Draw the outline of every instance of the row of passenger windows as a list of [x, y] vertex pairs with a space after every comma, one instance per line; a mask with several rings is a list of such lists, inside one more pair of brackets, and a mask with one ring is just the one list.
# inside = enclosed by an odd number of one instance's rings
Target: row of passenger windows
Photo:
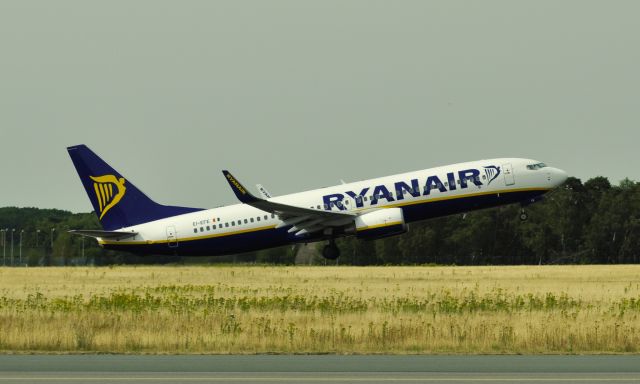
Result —
[[[242, 219], [235, 221], [228, 222], [204, 226], [199, 227], [199, 232], [211, 231], [212, 230], [227, 228], [231, 227], [240, 226], [243, 224], [247, 224], [257, 222], [261, 222], [262, 220], [266, 221], [269, 219], [269, 215], [265, 215], [262, 217], [260, 216]], [[193, 228], [194, 233], [198, 233], [198, 228]], [[275, 214], [271, 214], [271, 218], [275, 220]]]

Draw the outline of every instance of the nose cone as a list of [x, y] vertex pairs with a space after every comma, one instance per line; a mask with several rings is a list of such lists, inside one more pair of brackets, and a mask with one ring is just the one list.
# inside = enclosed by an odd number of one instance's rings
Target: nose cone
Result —
[[560, 169], [556, 168], [549, 168], [548, 171], [549, 180], [552, 184], [554, 188], [559, 186], [563, 184], [567, 179], [568, 178], [568, 174], [564, 171]]

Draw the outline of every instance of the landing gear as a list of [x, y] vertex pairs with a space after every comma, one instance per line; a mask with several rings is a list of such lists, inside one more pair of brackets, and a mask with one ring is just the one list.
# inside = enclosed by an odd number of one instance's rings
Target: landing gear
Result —
[[335, 243], [335, 239], [334, 241], [333, 239], [329, 241], [329, 244], [325, 245], [323, 249], [322, 254], [325, 259], [331, 260], [335, 260], [340, 256], [340, 252], [339, 248], [338, 248]]
[[528, 215], [524, 209], [522, 209], [519, 217], [522, 222], [527, 221], [528, 217]]

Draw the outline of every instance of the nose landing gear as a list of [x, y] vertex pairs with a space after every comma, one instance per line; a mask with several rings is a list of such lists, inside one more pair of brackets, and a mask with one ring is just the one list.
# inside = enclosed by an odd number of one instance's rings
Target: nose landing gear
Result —
[[335, 241], [334, 239], [330, 239], [328, 244], [324, 246], [322, 253], [323, 257], [329, 260], [336, 260], [340, 255], [340, 251], [338, 247], [336, 246]]
[[528, 217], [528, 215], [523, 207], [521, 210], [520, 216], [519, 217], [522, 222], [527, 221]]

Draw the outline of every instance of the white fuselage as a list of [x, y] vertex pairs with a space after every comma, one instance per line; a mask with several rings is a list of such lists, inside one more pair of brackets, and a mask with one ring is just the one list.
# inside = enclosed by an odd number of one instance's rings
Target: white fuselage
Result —
[[[562, 184], [566, 179], [566, 173], [533, 160], [513, 158], [500, 158], [456, 164], [344, 184], [271, 198], [270, 201], [309, 209], [352, 213], [358, 215], [385, 208], [398, 207], [403, 210], [405, 219], [409, 222], [506, 204], [534, 201], [548, 191]], [[276, 214], [269, 213], [245, 204], [236, 204], [172, 217], [120, 229], [138, 233], [133, 237], [119, 241], [99, 239], [100, 244], [108, 248], [155, 253], [172, 253], [184, 255], [210, 255], [234, 253], [292, 243], [317, 241], [327, 237], [322, 232], [302, 237], [295, 237], [286, 227], [276, 228], [283, 223]]]

